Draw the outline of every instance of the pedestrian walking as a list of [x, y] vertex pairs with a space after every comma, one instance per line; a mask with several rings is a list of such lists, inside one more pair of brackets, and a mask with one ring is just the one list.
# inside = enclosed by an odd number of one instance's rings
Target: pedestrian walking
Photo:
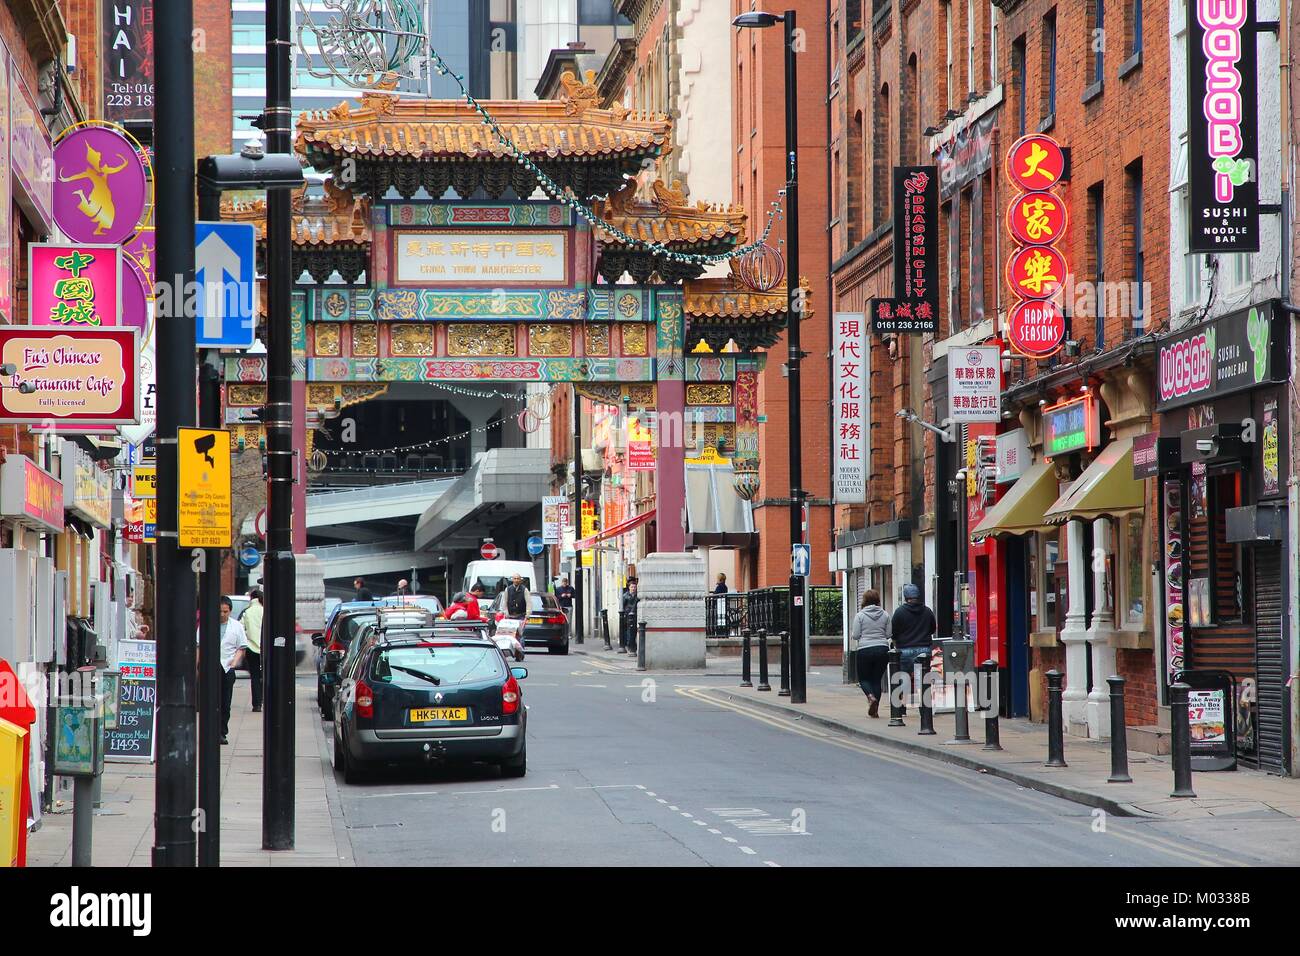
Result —
[[717, 577], [717, 582], [713, 592], [715, 594], [726, 594], [730, 592], [726, 582], [726, 577], [725, 573], [719, 573]]
[[405, 596], [412, 594], [408, 579], [400, 579], [394, 595]]
[[635, 652], [637, 648], [637, 606], [639, 601], [638, 592], [638, 583], [636, 579], [630, 579], [621, 599], [622, 620], [627, 632], [626, 644], [630, 652]]
[[882, 696], [882, 678], [887, 667], [890, 642], [891, 620], [881, 606], [879, 590], [869, 588], [862, 597], [860, 608], [853, 620], [851, 628], [852, 647], [856, 655], [856, 667], [860, 686], [869, 701], [868, 716], [874, 718], [878, 717], [880, 700]]
[[891, 636], [900, 653], [900, 669], [911, 678], [917, 658], [930, 652], [932, 641], [937, 631], [937, 622], [933, 611], [922, 603], [921, 589], [916, 585], [909, 583], [903, 587], [903, 601], [894, 612], [891, 621]]
[[237, 669], [241, 664], [247, 645], [247, 636], [239, 620], [232, 619], [233, 603], [229, 597], [223, 595], [220, 600], [220, 659], [223, 670], [223, 686], [221, 708], [221, 744], [228, 745], [229, 726]]
[[365, 585], [364, 580], [360, 577], [354, 578], [353, 585], [355, 590], [354, 601], [363, 602], [373, 602], [374, 598], [373, 594]]
[[481, 607], [479, 602], [485, 597], [485, 590], [481, 583], [476, 581], [471, 588], [467, 596], [466, 604], [469, 611], [469, 618], [475, 620], [484, 620]]
[[249, 603], [238, 619], [246, 634], [246, 651], [244, 657], [245, 668], [250, 676], [252, 712], [262, 711], [263, 683], [260, 648], [260, 641], [264, 614], [261, 588], [253, 588], [248, 593]]
[[570, 584], [567, 576], [561, 576], [559, 585], [555, 591], [558, 603], [567, 616], [571, 616], [575, 593], [575, 589]]
[[512, 577], [511, 583], [506, 589], [505, 607], [507, 615], [512, 618], [525, 618], [528, 610], [528, 593], [520, 575], [516, 573]]

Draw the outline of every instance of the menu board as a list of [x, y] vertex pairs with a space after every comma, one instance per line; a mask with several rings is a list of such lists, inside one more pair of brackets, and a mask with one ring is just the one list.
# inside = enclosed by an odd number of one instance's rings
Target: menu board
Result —
[[1225, 693], [1221, 690], [1191, 690], [1189, 694], [1189, 713], [1190, 737], [1193, 748], [1198, 746], [1226, 742], [1227, 738], [1225, 719]]
[[1172, 675], [1184, 668], [1184, 628], [1185, 622], [1183, 540], [1183, 484], [1178, 478], [1168, 478], [1163, 482], [1164, 528], [1162, 550], [1164, 563], [1166, 656], [1167, 674]]
[[105, 756], [107, 760], [148, 762], [152, 763], [154, 758], [156, 714], [156, 682], [151, 679], [145, 680], [124, 676], [121, 681], [121, 689], [116, 730], [105, 731]]

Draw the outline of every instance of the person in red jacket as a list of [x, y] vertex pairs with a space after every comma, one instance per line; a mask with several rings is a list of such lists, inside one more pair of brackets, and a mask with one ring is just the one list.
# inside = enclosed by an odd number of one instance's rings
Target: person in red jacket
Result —
[[444, 617], [448, 620], [482, 620], [477, 600], [463, 592], [459, 592], [453, 597], [453, 602], [444, 610]]

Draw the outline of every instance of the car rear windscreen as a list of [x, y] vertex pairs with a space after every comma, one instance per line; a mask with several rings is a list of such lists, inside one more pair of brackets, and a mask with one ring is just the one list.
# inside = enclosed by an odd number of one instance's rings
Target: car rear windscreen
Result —
[[409, 688], [435, 686], [446, 686], [502, 678], [504, 674], [500, 651], [493, 645], [458, 646], [413, 646], [390, 647], [378, 653], [372, 666], [372, 676], [375, 681]]

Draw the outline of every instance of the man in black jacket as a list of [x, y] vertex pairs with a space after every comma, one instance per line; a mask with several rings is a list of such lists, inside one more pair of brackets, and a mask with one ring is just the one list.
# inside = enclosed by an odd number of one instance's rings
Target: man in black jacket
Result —
[[528, 592], [519, 574], [513, 574], [511, 583], [505, 590], [506, 597], [505, 602], [507, 615], [512, 618], [523, 618], [527, 616], [528, 606]]
[[915, 687], [914, 666], [917, 658], [930, 653], [932, 641], [937, 632], [937, 623], [934, 612], [922, 603], [921, 589], [916, 585], [909, 583], [903, 587], [903, 601], [893, 613], [890, 631], [893, 642], [900, 652], [900, 670], [909, 677], [909, 686]]

